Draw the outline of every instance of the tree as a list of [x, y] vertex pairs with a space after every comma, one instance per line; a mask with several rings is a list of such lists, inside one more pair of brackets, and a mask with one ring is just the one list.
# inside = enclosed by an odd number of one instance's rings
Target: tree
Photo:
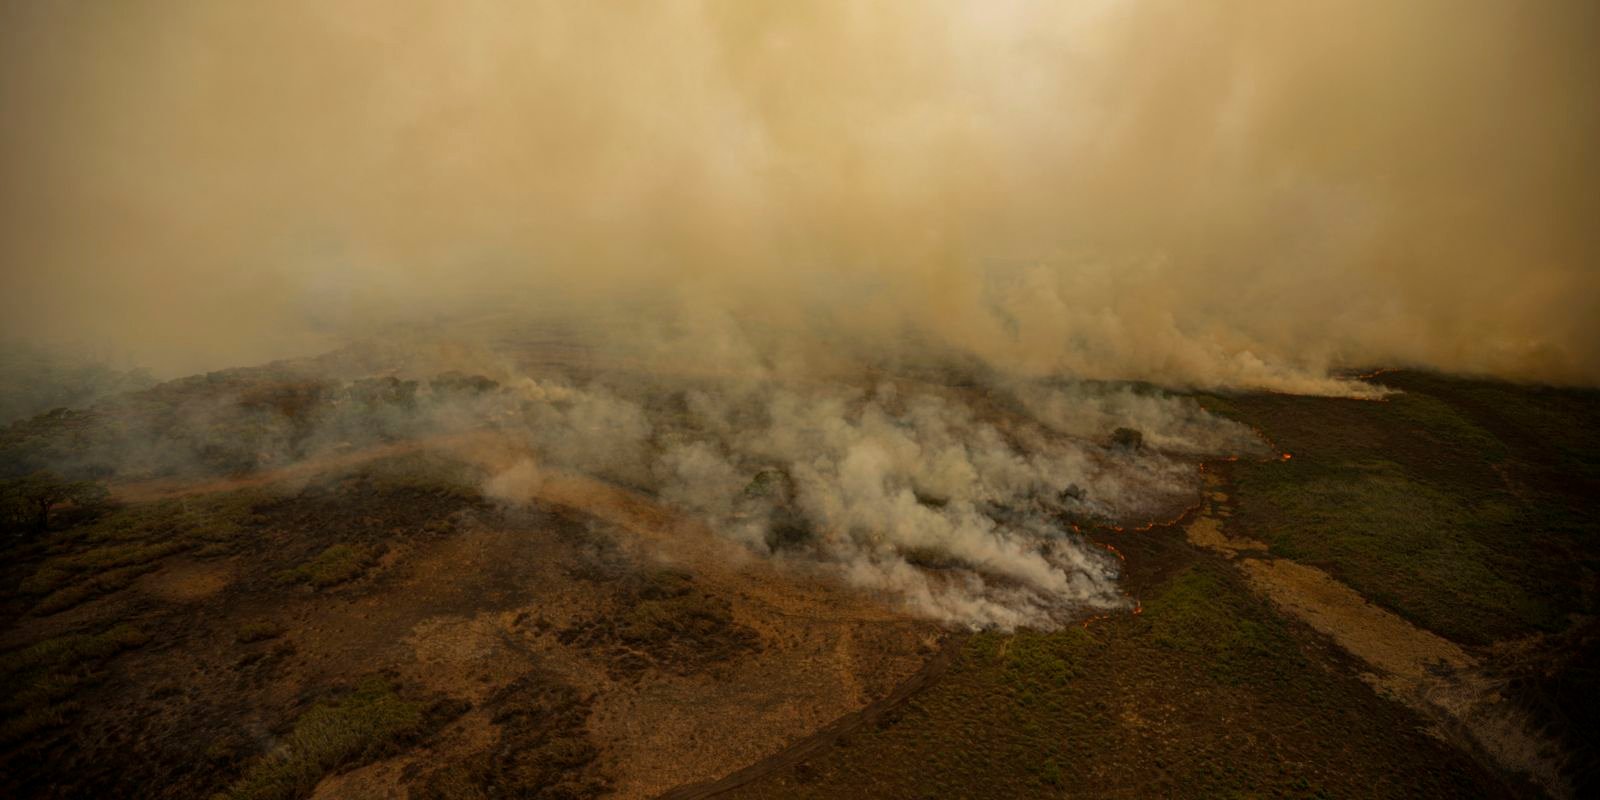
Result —
[[48, 531], [52, 509], [68, 502], [77, 509], [93, 510], [103, 505], [109, 497], [109, 490], [102, 484], [92, 481], [69, 481], [49, 471], [40, 471], [27, 476], [0, 483], [0, 507], [7, 528], [28, 530], [37, 535]]

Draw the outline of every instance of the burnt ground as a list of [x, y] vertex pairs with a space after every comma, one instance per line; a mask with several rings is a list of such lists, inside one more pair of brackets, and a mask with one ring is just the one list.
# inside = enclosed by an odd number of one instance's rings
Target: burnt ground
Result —
[[437, 456], [415, 455], [381, 461], [297, 488], [270, 485], [132, 504], [15, 551], [5, 566], [4, 672], [8, 686], [1, 792], [16, 797], [304, 797], [648, 796], [680, 783], [726, 773], [882, 695], [920, 666], [938, 631], [886, 612], [870, 618], [841, 615], [826, 586], [766, 596], [763, 587], [789, 579], [766, 573], [722, 573], [709, 585], [692, 565], [660, 565], [631, 545], [630, 533], [570, 505], [491, 506], [476, 494], [469, 466]]

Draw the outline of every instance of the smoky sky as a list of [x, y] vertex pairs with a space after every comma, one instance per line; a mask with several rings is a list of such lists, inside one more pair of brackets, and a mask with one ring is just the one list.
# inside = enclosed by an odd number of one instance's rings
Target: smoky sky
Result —
[[949, 351], [1007, 373], [1330, 391], [1330, 368], [1391, 363], [1583, 385], [1600, 381], [1600, 234], [1600, 5], [1582, 0], [1207, 2], [632, 3], [208, 2], [62, 2], [9, 2], [0, 9], [0, 318], [4, 337], [86, 345], [172, 374], [313, 352], [347, 340], [483, 320], [564, 318], [581, 336], [633, 345], [669, 340], [685, 360], [712, 360], [779, 346], [804, 365], [838, 352]]

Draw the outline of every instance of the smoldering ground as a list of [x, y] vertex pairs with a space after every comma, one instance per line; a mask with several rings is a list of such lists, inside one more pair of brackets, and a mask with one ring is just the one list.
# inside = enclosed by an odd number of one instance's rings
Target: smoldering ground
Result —
[[[1080, 382], [989, 382], [957, 372], [937, 380], [882, 371], [872, 379], [787, 379], [777, 374], [700, 374], [521, 367], [512, 356], [451, 354], [452, 360], [475, 362], [493, 375], [395, 373], [352, 380], [342, 377], [367, 359], [337, 355], [316, 361], [197, 376], [117, 398], [84, 411], [53, 412], [11, 427], [0, 440], [8, 472], [43, 468], [127, 486], [150, 480], [159, 488], [224, 475], [281, 474], [308, 479], [300, 464], [338, 465], [366, 455], [441, 448], [468, 463], [487, 496], [512, 504], [546, 501], [545, 481], [593, 480], [629, 491], [683, 515], [751, 553], [797, 571], [830, 573], [916, 613], [963, 625], [1053, 627], [1092, 611], [1128, 606], [1116, 583], [1118, 562], [1077, 535], [1076, 526], [1164, 517], [1192, 501], [1199, 487], [1195, 458], [1227, 454], [1264, 455], [1266, 446], [1248, 429], [1205, 413], [1193, 401], [1148, 388]], [[1116, 433], [1139, 425], [1138, 442]]]
[[[1071, 531], [1072, 521], [1144, 519], [1190, 502], [1198, 488], [1195, 464], [1178, 453], [1262, 453], [1265, 445], [1243, 427], [1204, 414], [1188, 400], [1152, 395], [1137, 413], [1114, 391], [1075, 386], [1077, 436], [1041, 423], [1016, 402], [994, 402], [1000, 393], [891, 379], [872, 385], [704, 380], [665, 386], [651, 380], [632, 401], [608, 389], [565, 387], [525, 380], [510, 387], [521, 397], [528, 425], [518, 427], [537, 456], [489, 480], [490, 493], [513, 498], [545, 468], [582, 471], [641, 486], [757, 553], [828, 569], [926, 615], [963, 624], [1053, 627], [1089, 609], [1124, 607], [1128, 602], [1115, 587], [1116, 561]], [[1110, 423], [1137, 417], [1174, 450], [1112, 444]], [[1034, 386], [1038, 394], [1061, 390]]]

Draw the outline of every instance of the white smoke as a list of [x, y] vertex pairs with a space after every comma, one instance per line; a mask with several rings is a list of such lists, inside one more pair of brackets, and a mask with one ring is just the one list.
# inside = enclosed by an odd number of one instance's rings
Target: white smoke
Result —
[[[647, 489], [757, 554], [825, 568], [862, 589], [884, 593], [915, 613], [973, 627], [1054, 627], [1083, 614], [1127, 605], [1117, 585], [1118, 562], [1073, 531], [1072, 521], [1145, 520], [1186, 504], [1199, 488], [1195, 456], [1261, 452], [1262, 443], [1243, 427], [1212, 416], [1187, 399], [1117, 387], [1085, 384], [1015, 385], [1007, 392], [950, 387], [910, 381], [884, 381], [867, 388], [850, 384], [716, 379], [666, 383], [659, 377], [579, 385], [526, 379], [512, 383], [522, 425], [541, 466], [523, 463], [491, 478], [491, 494], [511, 495], [546, 469], [583, 473]], [[1107, 443], [1113, 429], [1126, 426], [1141, 429], [1148, 447], [1119, 449]]]

